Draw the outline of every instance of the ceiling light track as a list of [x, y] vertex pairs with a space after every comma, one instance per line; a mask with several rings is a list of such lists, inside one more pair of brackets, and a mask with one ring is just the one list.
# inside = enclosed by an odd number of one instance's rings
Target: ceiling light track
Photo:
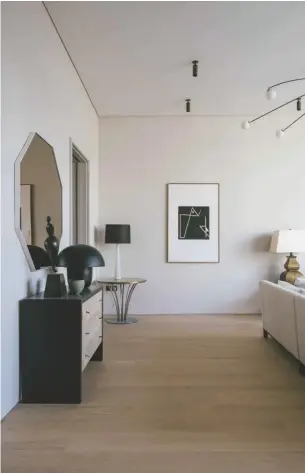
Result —
[[[248, 121], [244, 121], [242, 124], [242, 128], [246, 130], [250, 128], [250, 124], [266, 116], [271, 114], [276, 111], [296, 101], [296, 107], [297, 111], [301, 111], [302, 107], [301, 99], [305, 96], [305, 94], [302, 94], [267, 112], [253, 119]], [[305, 81], [305, 77], [303, 78], [299, 78], [293, 79], [286, 81], [281, 82], [268, 87], [267, 91], [267, 97], [270, 99], [274, 99], [276, 96], [276, 92], [273, 88], [289, 83], [299, 81]], [[276, 135], [279, 138], [283, 136], [284, 132], [305, 116], [305, 113], [303, 113], [289, 125], [283, 129], [277, 130]]]
[[296, 101], [300, 101], [302, 97], [305, 97], [305, 94], [302, 95], [291, 100], [269, 111], [249, 121], [243, 123], [248, 123], [249, 125], [254, 122], [284, 107], [291, 103], [295, 102]]
[[292, 79], [275, 84], [268, 87], [266, 92], [267, 96], [267, 98], [272, 100], [273, 99], [276, 97], [276, 91], [274, 90], [275, 88], [284, 84], [290, 83], [298, 81], [304, 81], [305, 79], [305, 77], [301, 77], [303, 78], [298, 78]]
[[288, 129], [298, 121], [305, 116], [305, 113], [304, 113], [301, 115], [290, 124], [280, 131], [284, 132]]

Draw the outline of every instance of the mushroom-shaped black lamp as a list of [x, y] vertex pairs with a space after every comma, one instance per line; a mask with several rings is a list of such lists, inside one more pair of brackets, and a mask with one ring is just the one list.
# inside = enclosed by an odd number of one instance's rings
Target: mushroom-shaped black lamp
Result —
[[105, 266], [105, 262], [100, 252], [95, 248], [89, 245], [81, 244], [76, 245], [72, 245], [65, 248], [59, 253], [57, 260], [57, 266], [67, 268], [67, 276], [69, 281], [70, 279], [77, 280], [85, 280], [85, 287], [89, 287], [92, 282], [92, 267], [101, 267]]

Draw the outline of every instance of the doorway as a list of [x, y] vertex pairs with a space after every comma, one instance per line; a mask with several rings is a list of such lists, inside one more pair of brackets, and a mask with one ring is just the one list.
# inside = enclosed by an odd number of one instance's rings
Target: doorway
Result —
[[72, 203], [71, 216], [72, 220], [71, 225], [72, 234], [71, 241], [71, 245], [80, 244], [88, 244], [89, 212], [89, 165], [88, 161], [75, 145], [72, 142], [72, 197], [71, 195]]

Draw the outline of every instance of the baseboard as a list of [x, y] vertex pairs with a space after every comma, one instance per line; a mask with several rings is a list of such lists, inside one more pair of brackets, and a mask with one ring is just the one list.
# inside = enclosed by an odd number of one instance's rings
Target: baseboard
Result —
[[[248, 316], [260, 316], [263, 314], [259, 313], [177, 313], [155, 314], [152, 313], [148, 314], [143, 314], [131, 313], [133, 314], [128, 314], [128, 316], [135, 317], [157, 317], [162, 316], [160, 317], [171, 316], [181, 316], [183, 317], [192, 316], [243, 316], [241, 317]], [[116, 317], [116, 314], [104, 314], [104, 317]]]

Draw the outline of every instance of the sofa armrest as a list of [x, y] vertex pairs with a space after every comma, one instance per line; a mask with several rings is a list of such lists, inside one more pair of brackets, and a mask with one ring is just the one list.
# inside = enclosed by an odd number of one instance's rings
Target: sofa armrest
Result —
[[294, 298], [299, 295], [290, 290], [268, 281], [260, 281], [260, 293], [262, 301], [262, 310], [263, 328], [274, 338], [292, 354], [299, 360], [299, 354], [297, 338], [297, 334], [295, 310], [295, 305]]
[[296, 295], [295, 298], [295, 309], [296, 315], [297, 333], [299, 350], [300, 360], [304, 365], [305, 363], [305, 297], [301, 295]]

